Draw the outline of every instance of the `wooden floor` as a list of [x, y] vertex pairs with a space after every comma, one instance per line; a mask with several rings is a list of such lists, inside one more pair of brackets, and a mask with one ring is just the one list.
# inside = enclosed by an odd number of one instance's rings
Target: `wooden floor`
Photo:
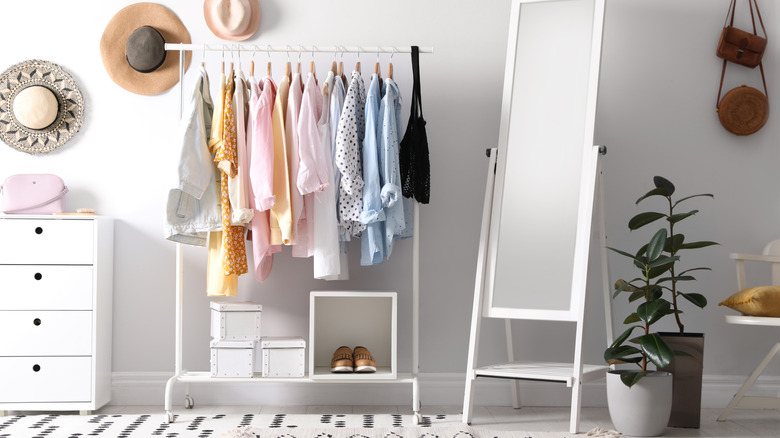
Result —
[[[735, 438], [760, 437], [780, 437], [780, 410], [736, 409], [725, 422], [717, 422], [716, 418], [721, 413], [721, 409], [703, 409], [701, 427], [696, 429], [668, 428], [664, 436], [673, 437], [712, 437]], [[569, 421], [569, 409], [564, 407], [525, 407], [517, 410], [510, 407], [486, 407], [476, 406], [471, 426], [488, 429], [528, 431], [568, 431]], [[208, 406], [196, 406], [191, 410], [186, 410], [179, 406], [174, 409], [177, 414], [218, 414], [261, 413], [312, 414], [312, 422], [317, 422], [321, 414], [412, 414], [409, 406]], [[581, 415], [581, 436], [595, 427], [613, 429], [607, 408], [583, 408]], [[107, 406], [96, 413], [119, 414], [158, 414], [163, 415], [164, 411], [161, 406]], [[453, 424], [460, 423], [461, 406], [423, 406], [422, 415], [434, 417], [439, 414], [446, 414], [446, 418]]]

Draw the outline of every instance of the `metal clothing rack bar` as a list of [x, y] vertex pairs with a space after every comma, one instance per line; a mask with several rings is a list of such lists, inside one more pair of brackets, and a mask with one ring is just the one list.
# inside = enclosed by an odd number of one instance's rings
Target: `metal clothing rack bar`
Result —
[[[411, 53], [411, 47], [407, 46], [402, 47], [392, 46], [317, 46], [313, 45], [309, 46], [294, 45], [230, 44], [195, 44], [173, 43], [166, 43], [164, 48], [168, 51], [236, 51], [261, 52], [284, 52], [347, 53]], [[419, 47], [419, 53], [434, 54], [434, 47]]]
[[[183, 81], [185, 73], [185, 52], [190, 51], [243, 51], [261, 52], [359, 53], [411, 53], [411, 47], [398, 48], [394, 46], [288, 46], [276, 46], [268, 45], [264, 48], [257, 44], [230, 44], [222, 45], [165, 43], [165, 51], [179, 51], [179, 119], [182, 115], [184, 106], [184, 92]], [[225, 381], [225, 379], [209, 379], [209, 373], [188, 372], [183, 369], [183, 286], [184, 277], [183, 247], [182, 243], [176, 243], [176, 264], [177, 268], [176, 281], [175, 324], [175, 373], [167, 382], [165, 392], [165, 410], [168, 423], [174, 422], [172, 401], [174, 383], [185, 382], [185, 408], [189, 409], [194, 406], [194, 401], [190, 394], [190, 382], [204, 382]], [[412, 382], [412, 405], [417, 425], [422, 422], [419, 382], [419, 240], [420, 233], [419, 203], [414, 199], [413, 235], [412, 288], [412, 364], [411, 379], [399, 377], [396, 382]], [[233, 378], [229, 381], [254, 382], [263, 383], [263, 378]], [[419, 53], [434, 54], [434, 47], [419, 47]], [[284, 380], [290, 382], [310, 382], [311, 379], [298, 378]], [[278, 382], [281, 379], [269, 379], [265, 381]], [[350, 381], [346, 380], [332, 381], [342, 383]]]

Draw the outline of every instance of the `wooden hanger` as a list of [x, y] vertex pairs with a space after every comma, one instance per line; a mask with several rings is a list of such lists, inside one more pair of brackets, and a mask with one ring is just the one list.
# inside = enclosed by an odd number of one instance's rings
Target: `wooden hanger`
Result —
[[388, 65], [387, 76], [389, 79], [393, 79], [393, 69], [392, 58], [396, 50], [394, 46], [392, 50], [392, 52], [390, 56], [390, 60]]
[[285, 72], [284, 74], [287, 78], [289, 83], [290, 81], [291, 83], [291, 64], [288, 60], [285, 65]]
[[270, 77], [272, 76], [272, 65], [270, 53], [270, 47], [271, 49], [270, 43], [267, 47], [267, 54], [268, 58], [267, 67], [267, 76]]

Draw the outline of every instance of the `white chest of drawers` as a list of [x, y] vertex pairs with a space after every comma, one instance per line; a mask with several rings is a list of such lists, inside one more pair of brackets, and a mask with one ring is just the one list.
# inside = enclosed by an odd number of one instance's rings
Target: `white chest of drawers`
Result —
[[113, 273], [113, 221], [109, 218], [94, 216], [35, 216], [14, 215], [0, 217], [0, 416], [11, 410], [79, 411], [85, 413], [98, 409], [110, 401]]

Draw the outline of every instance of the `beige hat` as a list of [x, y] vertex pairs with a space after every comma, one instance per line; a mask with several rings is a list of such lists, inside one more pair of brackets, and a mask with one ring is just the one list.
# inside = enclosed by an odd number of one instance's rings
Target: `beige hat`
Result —
[[31, 154], [51, 152], [71, 139], [80, 129], [84, 114], [84, 101], [76, 83], [71, 76], [56, 64], [41, 60], [29, 60], [15, 65], [6, 70], [0, 77], [0, 138], [14, 149]]
[[[101, 38], [100, 49], [104, 65], [111, 79], [123, 88], [136, 94], [145, 95], [159, 94], [173, 87], [179, 81], [178, 56], [166, 56], [164, 43], [191, 43], [190, 34], [176, 14], [166, 7], [153, 3], [137, 3], [126, 7], [115, 14], [108, 24]], [[185, 53], [185, 70], [190, 66], [191, 52]]]
[[257, 31], [261, 14], [258, 0], [205, 0], [204, 5], [204, 15], [207, 25], [214, 35], [222, 39], [234, 41], [239, 41], [248, 39]]

